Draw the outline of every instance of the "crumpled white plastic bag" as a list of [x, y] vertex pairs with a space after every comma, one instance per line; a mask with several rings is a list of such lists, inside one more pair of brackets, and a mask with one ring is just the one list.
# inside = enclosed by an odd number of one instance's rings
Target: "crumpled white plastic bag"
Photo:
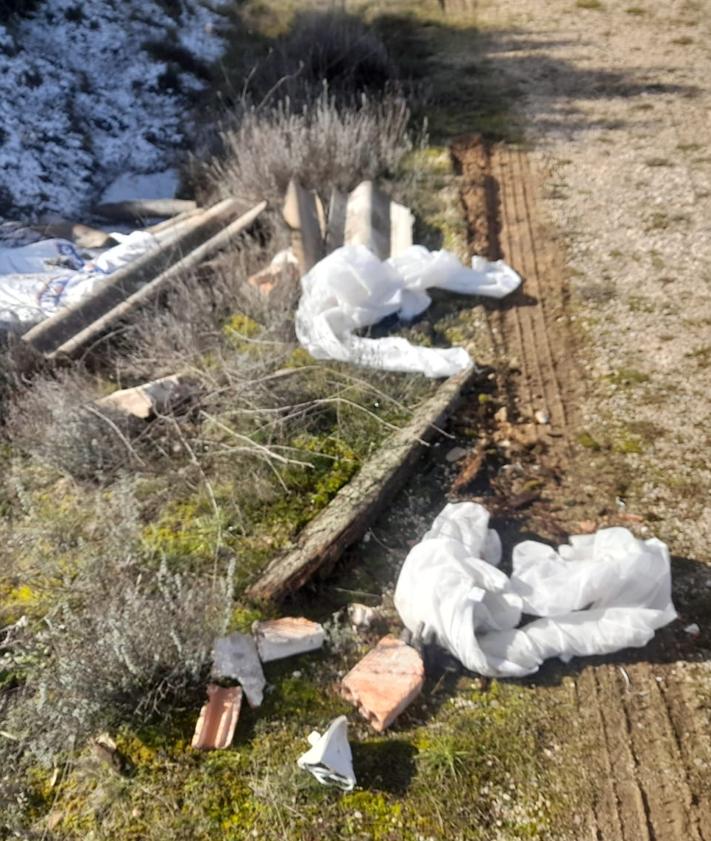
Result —
[[[557, 656], [566, 661], [572, 657], [611, 653], [626, 647], [643, 647], [657, 630], [677, 617], [671, 598], [670, 558], [666, 545], [657, 539], [638, 540], [625, 528], [602, 529], [593, 535], [574, 536], [557, 551], [536, 541], [526, 541], [514, 547], [511, 578], [496, 568], [502, 555], [498, 533], [488, 528], [489, 514], [481, 505], [467, 502], [447, 505], [433, 523], [432, 528], [407, 556], [396, 586], [395, 605], [406, 627], [447, 649], [470, 670], [492, 677], [519, 677], [536, 672], [544, 660]], [[517, 628], [524, 613], [542, 617]]]
[[92, 293], [97, 286], [105, 277], [135, 260], [158, 245], [156, 238], [148, 232], [136, 231], [126, 235], [112, 232], [111, 236], [119, 244], [86, 261], [71, 241], [59, 239], [49, 239], [18, 248], [0, 248], [0, 326], [7, 328], [17, 325], [27, 326], [40, 321], [62, 308], [76, 304]]
[[471, 269], [462, 265], [454, 255], [446, 251], [431, 252], [421, 246], [412, 246], [396, 257], [381, 261], [363, 245], [338, 248], [314, 266], [302, 279], [302, 294], [296, 314], [296, 333], [301, 344], [316, 358], [337, 360], [390, 371], [418, 372], [434, 378], [450, 376], [472, 366], [472, 360], [464, 348], [430, 348], [414, 346], [405, 339], [395, 337], [372, 339], [353, 335], [358, 329], [373, 325], [393, 313], [408, 321], [422, 312], [432, 303], [426, 289], [438, 288], [461, 293], [500, 298], [515, 290], [520, 285], [520, 276], [502, 261], [491, 263], [477, 256], [473, 260]]

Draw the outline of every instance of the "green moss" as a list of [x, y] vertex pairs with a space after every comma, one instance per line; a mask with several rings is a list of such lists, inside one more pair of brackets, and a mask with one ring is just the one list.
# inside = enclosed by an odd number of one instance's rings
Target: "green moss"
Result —
[[628, 387], [640, 385], [649, 381], [650, 376], [636, 369], [624, 367], [604, 377], [605, 380], [611, 384], [620, 387]]
[[601, 444], [587, 431], [583, 431], [577, 435], [577, 440], [580, 445], [586, 448], [597, 452], [601, 450]]

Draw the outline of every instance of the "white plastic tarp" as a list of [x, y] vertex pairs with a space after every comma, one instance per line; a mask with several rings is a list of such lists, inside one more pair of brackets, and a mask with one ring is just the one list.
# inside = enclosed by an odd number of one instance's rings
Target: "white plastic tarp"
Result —
[[57, 239], [44, 240], [18, 248], [0, 248], [0, 328], [11, 329], [18, 326], [24, 328], [40, 321], [62, 308], [76, 304], [93, 292], [106, 276], [136, 259], [158, 245], [157, 240], [152, 234], [140, 230], [127, 235], [112, 232], [111, 237], [120, 244], [95, 256], [84, 256], [69, 240]]
[[[557, 550], [536, 541], [524, 541], [513, 549], [511, 577], [497, 568], [501, 558], [501, 543], [496, 531], [488, 528], [489, 514], [481, 505], [469, 502], [447, 505], [433, 523], [432, 528], [407, 556], [396, 586], [395, 605], [407, 628], [448, 649], [469, 670], [493, 677], [519, 677], [536, 672], [545, 659], [610, 653], [628, 647], [643, 647], [657, 630], [677, 617], [671, 598], [670, 556], [666, 545], [657, 539], [639, 540], [625, 528], [608, 528], [591, 535], [574, 536]], [[518, 627], [524, 614], [541, 617]]]
[[412, 246], [397, 256], [382, 262], [363, 245], [341, 247], [317, 263], [302, 279], [302, 294], [296, 314], [296, 330], [299, 341], [315, 358], [337, 360], [390, 371], [419, 372], [434, 378], [449, 376], [470, 367], [473, 362], [464, 348], [431, 348], [415, 346], [403, 338], [393, 337], [373, 339], [355, 335], [355, 331], [375, 324], [387, 316], [397, 314], [402, 320], [410, 320], [427, 309], [431, 302], [427, 289], [436, 288], [466, 294], [500, 298], [515, 290], [520, 284], [520, 276], [502, 261], [489, 262], [479, 257], [473, 258], [471, 268], [464, 267], [452, 253], [443, 250], [432, 252], [421, 246]]

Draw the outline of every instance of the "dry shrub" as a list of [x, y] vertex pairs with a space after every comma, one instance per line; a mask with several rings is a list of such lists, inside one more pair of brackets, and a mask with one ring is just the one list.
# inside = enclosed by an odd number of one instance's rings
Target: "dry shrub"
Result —
[[138, 437], [141, 427], [135, 423], [136, 419], [114, 409], [94, 405], [93, 400], [97, 395], [91, 380], [80, 368], [72, 371], [38, 375], [27, 388], [19, 392], [9, 407], [5, 435], [20, 450], [72, 477], [86, 479], [106, 479], [114, 475], [119, 469], [132, 467], [140, 460], [132, 440]]
[[278, 206], [281, 202], [290, 179], [295, 176], [305, 187], [316, 190], [326, 202], [333, 188], [348, 191], [362, 180], [394, 175], [404, 156], [413, 148], [414, 141], [408, 129], [410, 112], [405, 99], [397, 95], [387, 95], [376, 101], [363, 96], [351, 104], [341, 106], [326, 88], [309, 106], [296, 106], [288, 99], [269, 109], [250, 108], [244, 111], [237, 126], [222, 132], [223, 154], [209, 168], [208, 177], [219, 197], [237, 196], [251, 203], [266, 199]]
[[25, 678], [23, 685], [12, 694], [2, 725], [14, 744], [42, 759], [50, 759], [82, 742], [86, 738], [123, 721], [146, 720], [176, 701], [184, 700], [186, 691], [195, 690], [205, 677], [215, 636], [224, 632], [231, 605], [231, 569], [225, 578], [214, 582], [169, 572], [166, 568], [142, 570], [137, 559], [102, 558], [79, 579], [70, 600], [64, 601], [38, 624], [28, 628], [0, 653], [0, 671], [13, 672]]
[[248, 91], [256, 101], [290, 99], [293, 103], [306, 104], [318, 97], [325, 84], [338, 101], [351, 101], [359, 94], [383, 93], [392, 86], [398, 77], [397, 69], [380, 37], [357, 16], [337, 11], [310, 11], [296, 16], [289, 32], [277, 40], [264, 60], [256, 64], [248, 78]]

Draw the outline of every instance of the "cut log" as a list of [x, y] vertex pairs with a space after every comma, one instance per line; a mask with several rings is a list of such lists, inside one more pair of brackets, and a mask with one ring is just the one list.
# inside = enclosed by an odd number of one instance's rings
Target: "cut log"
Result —
[[302, 276], [325, 255], [324, 234], [325, 222], [323, 208], [320, 201], [314, 192], [306, 190], [296, 181], [292, 178], [288, 187], [283, 207], [283, 216], [292, 233], [292, 247], [299, 263]]
[[349, 546], [361, 538], [374, 519], [416, 466], [423, 445], [437, 433], [441, 424], [457, 405], [462, 391], [475, 379], [477, 369], [470, 369], [447, 379], [432, 397], [421, 406], [409, 424], [392, 435], [384, 445], [349, 484], [339, 491], [330, 504], [305, 527], [298, 537], [294, 548], [274, 559], [261, 576], [247, 591], [248, 596], [257, 600], [279, 600], [303, 586], [321, 567], [333, 564]]
[[166, 199], [135, 199], [117, 202], [105, 203], [96, 206], [93, 212], [104, 219], [121, 222], [139, 222], [151, 219], [176, 216], [187, 211], [195, 210], [198, 206], [196, 202], [192, 200]]
[[62, 310], [25, 333], [22, 339], [50, 358], [63, 353], [73, 354], [118, 320], [149, 300], [161, 289], [181, 273], [193, 268], [229, 243], [231, 239], [251, 224], [265, 207], [263, 203], [215, 234], [237, 212], [238, 203], [229, 198], [192, 220], [186, 220], [187, 228], [181, 228], [169, 242], [158, 247], [134, 262], [110, 275], [94, 293], [73, 307]]

